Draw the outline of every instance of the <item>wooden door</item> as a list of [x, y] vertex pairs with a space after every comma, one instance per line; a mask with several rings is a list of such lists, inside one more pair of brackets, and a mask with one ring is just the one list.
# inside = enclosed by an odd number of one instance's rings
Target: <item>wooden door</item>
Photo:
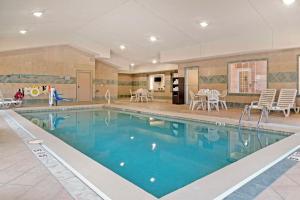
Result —
[[92, 97], [92, 93], [91, 76], [91, 72], [82, 71], [78, 71], [77, 74], [77, 101], [91, 101]]

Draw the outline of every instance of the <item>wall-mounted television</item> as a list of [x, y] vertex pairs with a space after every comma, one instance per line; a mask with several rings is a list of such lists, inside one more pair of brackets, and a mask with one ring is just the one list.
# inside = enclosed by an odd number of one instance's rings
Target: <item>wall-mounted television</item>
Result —
[[161, 77], [155, 77], [154, 80], [154, 82], [161, 82]]

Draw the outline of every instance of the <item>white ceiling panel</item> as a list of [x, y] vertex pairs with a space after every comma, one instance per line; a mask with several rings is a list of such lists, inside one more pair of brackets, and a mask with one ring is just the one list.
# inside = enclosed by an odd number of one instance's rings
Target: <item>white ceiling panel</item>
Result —
[[[300, 0], [296, 0], [295, 4], [288, 6], [284, 5], [281, 0], [191, 0], [185, 1], [179, 0], [44, 0], [0, 0], [0, 51], [46, 45], [69, 44], [94, 52], [95, 57], [102, 56], [106, 61], [124, 68], [133, 62], [137, 65], [143, 65], [148, 66], [152, 59], [159, 59], [170, 62], [198, 57], [203, 57], [278, 48], [296, 47], [300, 45]], [[45, 14], [40, 18], [32, 17], [32, 11], [43, 10]], [[210, 24], [204, 29], [199, 26], [200, 21], [206, 21]], [[151, 35], [157, 36], [158, 41], [154, 43], [148, 42]], [[29, 31], [25, 36], [18, 33], [21, 28]], [[127, 47], [123, 52], [119, 47], [122, 43]]]

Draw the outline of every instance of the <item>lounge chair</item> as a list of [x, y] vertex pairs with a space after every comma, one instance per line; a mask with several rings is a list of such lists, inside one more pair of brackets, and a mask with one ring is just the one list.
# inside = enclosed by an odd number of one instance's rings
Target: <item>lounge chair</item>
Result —
[[5, 98], [3, 95], [2, 91], [0, 89], [0, 106], [5, 108], [9, 108], [12, 105], [17, 106], [15, 107], [21, 106], [22, 102], [22, 100], [15, 100], [12, 98]]
[[272, 107], [275, 97], [276, 93], [276, 89], [266, 89], [262, 91], [260, 95], [259, 101], [255, 101], [251, 102], [251, 105], [249, 106], [250, 110], [253, 109], [257, 109], [261, 110], [265, 107], [269, 108], [268, 109]]
[[270, 109], [270, 111], [281, 111], [284, 113], [285, 117], [288, 117], [290, 114], [290, 110], [293, 109], [296, 111], [296, 104], [295, 106], [297, 91], [296, 89], [281, 89], [280, 92], [278, 99], [279, 100], [275, 103], [273, 105]]

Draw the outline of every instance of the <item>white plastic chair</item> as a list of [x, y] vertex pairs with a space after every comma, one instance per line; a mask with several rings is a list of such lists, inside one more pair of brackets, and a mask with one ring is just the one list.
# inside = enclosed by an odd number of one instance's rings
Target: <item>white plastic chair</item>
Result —
[[281, 111], [283, 112], [285, 117], [287, 117], [290, 115], [290, 111], [293, 107], [295, 110], [295, 103], [296, 99], [297, 91], [296, 89], [281, 89], [280, 92], [278, 100], [278, 102], [273, 104], [273, 106], [269, 109], [272, 111]]
[[149, 98], [152, 102], [154, 99], [154, 92], [155, 91], [151, 90], [146, 92], [149, 92], [146, 94], [148, 94], [147, 98], [148, 96], [148, 100]]
[[143, 98], [147, 103], [148, 101], [148, 91], [145, 89], [142, 88], [138, 89], [136, 93], [137, 93], [137, 97], [139, 101], [143, 102]]
[[132, 92], [131, 88], [130, 90], [130, 101], [131, 103], [134, 98], [135, 100], [136, 102], [137, 100], [137, 94]]
[[211, 110], [211, 108], [216, 108], [217, 111], [219, 111], [219, 93], [220, 95], [219, 91], [215, 90], [210, 90], [207, 94], [207, 105], [209, 113]]
[[195, 105], [201, 104], [202, 108], [203, 106], [203, 102], [202, 100], [198, 100], [195, 98], [195, 94], [194, 92], [190, 90], [189, 92], [190, 98], [190, 104], [189, 109], [191, 110], [195, 110], [193, 109], [197, 106]]
[[223, 90], [221, 94], [219, 96], [219, 103], [220, 103], [222, 108], [224, 109], [224, 107], [226, 111], [227, 109], [226, 97], [227, 95], [227, 90]]
[[276, 93], [276, 89], [266, 89], [262, 91], [260, 95], [259, 101], [253, 101], [249, 107], [251, 109], [258, 109], [260, 110], [264, 108], [265, 107], [269, 108], [273, 105]]

